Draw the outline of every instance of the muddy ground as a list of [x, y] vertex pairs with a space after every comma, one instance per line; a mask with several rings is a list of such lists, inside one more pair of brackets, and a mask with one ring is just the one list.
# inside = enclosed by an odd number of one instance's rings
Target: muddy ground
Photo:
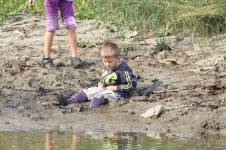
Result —
[[[129, 31], [115, 33], [110, 30], [105, 28], [102, 23], [93, 20], [85, 21], [78, 21], [78, 26], [77, 33], [79, 44], [79, 53], [81, 57], [87, 64], [81, 69], [75, 69], [69, 66], [70, 54], [66, 34], [61, 22], [59, 22], [60, 28], [57, 32], [54, 40], [53, 47], [52, 57], [59, 70], [50, 71], [41, 67], [39, 63], [43, 54], [43, 37], [45, 30], [44, 20], [30, 15], [12, 17], [7, 25], [0, 26], [0, 103], [0, 131], [29, 130], [36, 130], [40, 129], [49, 130], [97, 131], [102, 130], [116, 132], [144, 132], [155, 137], [163, 133], [168, 135], [184, 137], [191, 137], [209, 134], [220, 134], [224, 135], [226, 132], [226, 111], [225, 102], [226, 94], [225, 90], [226, 86], [226, 63], [225, 59], [226, 43], [226, 38], [223, 37], [217, 40], [213, 40], [210, 45], [204, 47], [190, 38], [179, 39], [174, 37], [165, 37], [166, 41], [172, 49], [162, 51], [157, 53], [152, 50], [156, 44], [156, 39], [150, 34], [145, 36], [145, 40], [142, 40], [144, 35], [131, 36]], [[88, 103], [76, 105], [71, 105], [64, 108], [55, 105], [56, 97], [56, 93], [62, 92], [67, 93], [92, 86], [96, 84], [98, 80], [102, 66], [99, 56], [99, 51], [101, 44], [106, 40], [110, 40], [119, 44], [122, 48], [125, 59], [134, 70], [135, 74], [140, 77], [138, 84], [138, 90], [150, 85], [157, 79], [163, 83], [152, 92], [146, 96], [136, 94], [125, 103], [108, 105], [89, 111], [86, 110]], [[150, 108], [159, 104], [163, 105], [164, 109], [158, 117], [146, 118], [139, 116]], [[84, 107], [83, 111], [79, 112], [80, 107]]]

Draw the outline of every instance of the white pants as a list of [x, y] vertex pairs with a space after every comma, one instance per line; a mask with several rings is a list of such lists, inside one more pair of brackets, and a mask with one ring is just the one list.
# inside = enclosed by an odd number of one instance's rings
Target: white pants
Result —
[[116, 102], [123, 99], [121, 96], [110, 90], [105, 89], [96, 87], [91, 87], [87, 89], [83, 89], [83, 92], [87, 95], [88, 99], [89, 100], [90, 100], [94, 97], [96, 97], [100, 99], [105, 99], [109, 101], [110, 102]]

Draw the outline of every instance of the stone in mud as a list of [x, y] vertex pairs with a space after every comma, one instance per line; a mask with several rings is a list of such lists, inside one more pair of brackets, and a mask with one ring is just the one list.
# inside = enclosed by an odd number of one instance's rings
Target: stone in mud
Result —
[[207, 128], [208, 126], [208, 122], [206, 120], [202, 122], [201, 125], [202, 128]]
[[33, 77], [29, 79], [28, 83], [31, 88], [35, 88], [41, 84], [39, 79], [34, 77]]
[[13, 90], [4, 88], [2, 89], [1, 89], [0, 93], [2, 94], [0, 95], [9, 96], [15, 95], [14, 94]]
[[46, 89], [44, 87], [40, 86], [38, 86], [35, 90], [35, 92], [40, 93], [42, 94], [46, 92]]
[[84, 111], [84, 107], [82, 105], [80, 108], [79, 106], [78, 112], [80, 112]]
[[6, 107], [16, 108], [17, 107], [21, 104], [15, 101], [11, 100], [6, 104]]
[[214, 109], [218, 109], [219, 107], [219, 105], [210, 104], [207, 106], [213, 110]]
[[28, 109], [30, 108], [23, 105], [20, 105], [16, 107], [17, 111], [19, 112], [23, 112]]
[[155, 106], [147, 110], [145, 113], [141, 114], [141, 116], [146, 118], [151, 117], [158, 117], [161, 113], [163, 109], [163, 106], [162, 105], [158, 105], [156, 106]]

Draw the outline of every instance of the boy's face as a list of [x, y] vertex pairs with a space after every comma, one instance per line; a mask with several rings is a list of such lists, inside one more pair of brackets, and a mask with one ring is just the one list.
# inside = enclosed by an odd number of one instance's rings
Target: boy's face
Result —
[[114, 56], [110, 57], [102, 57], [102, 60], [105, 66], [112, 70], [112, 69], [116, 68], [119, 64], [120, 58], [120, 56]]

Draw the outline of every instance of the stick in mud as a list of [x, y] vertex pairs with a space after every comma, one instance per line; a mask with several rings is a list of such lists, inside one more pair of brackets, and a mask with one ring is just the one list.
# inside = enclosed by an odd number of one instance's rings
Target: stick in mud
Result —
[[149, 96], [151, 92], [153, 92], [156, 88], [162, 84], [162, 81], [161, 81], [157, 79], [158, 80], [154, 80], [152, 85], [149, 86], [142, 89], [137, 90], [138, 94], [142, 96]]

